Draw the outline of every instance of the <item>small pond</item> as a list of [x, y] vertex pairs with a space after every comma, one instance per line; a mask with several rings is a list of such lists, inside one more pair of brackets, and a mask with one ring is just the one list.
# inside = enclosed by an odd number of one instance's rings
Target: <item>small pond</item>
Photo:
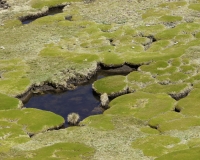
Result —
[[[66, 128], [68, 126], [67, 122], [67, 118], [68, 114], [74, 112], [79, 114], [80, 116], [80, 120], [82, 120], [87, 117], [91, 115], [100, 114], [102, 114], [104, 110], [100, 105], [100, 100], [99, 96], [94, 93], [92, 89], [92, 84], [95, 80], [108, 76], [115, 75], [119, 75], [119, 73], [106, 71], [104, 70], [105, 71], [100, 71], [95, 75], [86, 83], [83, 84], [79, 86], [74, 90], [70, 90], [62, 93], [49, 93], [41, 95], [35, 94], [27, 101], [29, 102], [25, 102], [24, 107], [31, 108], [36, 108], [53, 112], [57, 114], [62, 116], [66, 121], [65, 126]], [[120, 75], [125, 75], [129, 73], [130, 72], [122, 72], [124, 73], [120, 73]]]

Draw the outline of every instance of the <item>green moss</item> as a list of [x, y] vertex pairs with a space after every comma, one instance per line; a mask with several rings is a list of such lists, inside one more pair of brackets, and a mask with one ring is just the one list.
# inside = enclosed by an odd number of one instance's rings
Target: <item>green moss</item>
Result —
[[170, 47], [171, 42], [168, 40], [160, 40], [158, 41], [157, 41], [152, 44], [151, 45], [149, 49], [148, 47], [148, 51], [151, 52], [157, 52], [159, 50], [163, 50], [163, 49], [168, 47], [169, 45]]
[[2, 120], [6, 120], [17, 121], [17, 124], [24, 126], [26, 126], [25, 131], [31, 134], [35, 134], [35, 133], [47, 131], [49, 129], [56, 128], [60, 126], [64, 123], [64, 119], [62, 117], [55, 114], [51, 112], [39, 110], [37, 109], [31, 109], [32, 108], [28, 109], [14, 110], [0, 111], [2, 115], [0, 118]]
[[151, 127], [156, 128], [158, 128], [160, 124], [161, 126], [163, 122], [167, 122], [179, 119], [185, 117], [181, 114], [173, 111], [168, 111], [170, 112], [166, 112], [157, 116], [156, 116], [151, 119], [150, 120], [148, 123]]
[[150, 93], [164, 93], [172, 95], [176, 95], [178, 96], [183, 94], [183, 96], [185, 92], [189, 92], [187, 91], [191, 88], [190, 84], [185, 83], [175, 84], [165, 85], [161, 85], [157, 83], [150, 85], [143, 89], [142, 90], [142, 91]]
[[180, 58], [177, 58], [170, 60], [171, 65], [174, 66], [179, 67], [181, 64], [182, 60]]
[[197, 67], [193, 64], [189, 65], [184, 65], [179, 67], [181, 72], [187, 74], [191, 74], [195, 73], [196, 68]]
[[165, 15], [161, 17], [160, 16], [159, 20], [166, 23], [167, 22], [175, 22], [183, 20], [181, 19], [183, 18], [179, 16], [175, 16]]
[[18, 107], [22, 107], [20, 105], [20, 101], [18, 99], [10, 97], [4, 94], [1, 94], [0, 92], [0, 103], [1, 101], [0, 106], [0, 110], [15, 109], [20, 108]]
[[134, 71], [129, 74], [127, 76], [128, 83], [131, 88], [132, 88], [134, 83], [136, 85], [140, 88], [146, 87], [146, 86], [154, 83], [155, 81], [155, 79], [150, 76], [150, 75], [142, 73], [143, 72], [136, 72]]
[[151, 40], [149, 38], [145, 37], [134, 37], [133, 39], [133, 43], [138, 43], [144, 45], [145, 45], [151, 42]]
[[184, 6], [188, 3], [184, 1], [179, 1], [177, 2], [163, 3], [159, 5], [159, 7], [171, 9], [176, 9], [180, 7]]
[[144, 36], [152, 36], [153, 34], [153, 37], [156, 33], [163, 32], [161, 31], [165, 30], [165, 26], [161, 24], [155, 24], [157, 25], [152, 25], [148, 26], [150, 25], [144, 26], [143, 25], [136, 28], [137, 32]]
[[163, 113], [170, 110], [173, 110], [175, 101], [170, 97], [168, 95], [162, 94], [152, 94], [141, 92], [136, 92], [134, 93], [133, 93], [125, 95], [118, 97], [111, 101], [109, 105], [111, 107], [103, 113], [106, 114], [126, 115], [131, 115], [138, 119], [147, 120], [158, 114]]
[[131, 54], [132, 51], [133, 53], [136, 52], [143, 52], [144, 50], [144, 46], [140, 44], [131, 44], [125, 45], [122, 44], [115, 46], [115, 48], [114, 52], [117, 52], [121, 54], [127, 53]]
[[90, 159], [93, 154], [94, 154], [95, 150], [92, 148], [87, 146], [87, 145], [80, 143], [58, 143], [38, 149], [33, 151], [23, 152], [16, 152], [15, 155], [16, 153], [15, 157], [9, 158], [7, 159], [19, 159], [24, 160], [28, 158], [29, 159], [71, 159], [75, 160]]
[[157, 130], [149, 127], [144, 127], [140, 129], [143, 133], [152, 134], [157, 134], [161, 133]]
[[64, 21], [65, 19], [63, 14], [56, 14], [58, 15], [49, 16], [45, 16], [37, 19], [32, 22], [31, 25], [47, 25], [60, 22], [60, 21]]
[[180, 33], [180, 29], [176, 27], [177, 28], [167, 29], [165, 30], [156, 34], [155, 37], [157, 40], [168, 40], [172, 39], [177, 35]]
[[198, 147], [200, 147], [200, 138], [192, 138], [188, 141], [187, 145], [191, 148]]
[[114, 128], [114, 126], [112, 122], [112, 117], [107, 115], [93, 115], [95, 116], [90, 116], [85, 119], [81, 122], [79, 123], [82, 124], [93, 127], [97, 129], [105, 131], [108, 130], [113, 130]]
[[186, 130], [190, 128], [190, 127], [199, 126], [200, 124], [200, 119], [195, 117], [187, 117], [185, 118], [181, 118], [170, 121], [166, 121], [160, 124], [159, 125], [158, 129], [160, 132], [164, 132], [174, 130]]
[[162, 56], [159, 52], [133, 52], [131, 53], [124, 53], [123, 57], [125, 62], [126, 62], [131, 65], [141, 65], [148, 64], [159, 57], [159, 59], [161, 55]]
[[72, 56], [66, 59], [69, 61], [71, 61], [77, 63], [84, 63], [96, 61], [99, 61], [99, 56], [95, 54], [90, 54], [84, 53], [78, 54], [79, 53], [72, 55], [74, 56], [70, 55]]
[[142, 16], [143, 19], [145, 19], [149, 17], [159, 17], [167, 13], [165, 12], [167, 11], [161, 10], [150, 9], [146, 11]]
[[13, 28], [17, 27], [15, 28], [22, 26], [22, 25], [21, 21], [16, 19], [17, 20], [8, 20], [4, 22], [4, 26], [2, 27], [7, 28]]
[[177, 35], [174, 39], [176, 42], [185, 44], [194, 39], [193, 35], [189, 34], [185, 34], [181, 35]]
[[170, 149], [174, 147], [174, 145], [175, 145], [180, 142], [180, 139], [178, 138], [167, 136], [158, 135], [156, 136], [150, 136], [143, 138], [138, 139], [132, 143], [132, 147], [135, 148], [139, 149], [143, 151], [144, 155], [149, 156], [153, 156], [155, 157], [163, 155], [170, 152]]
[[181, 31], [182, 33], [187, 34], [194, 34], [199, 32], [200, 30], [199, 26], [200, 28], [200, 24], [196, 23], [182, 23], [178, 25], [177, 24], [176, 29], [177, 29]]
[[195, 147], [197, 148], [192, 148], [178, 151], [166, 154], [160, 157], [156, 158], [156, 160], [167, 160], [171, 159], [176, 160], [186, 160], [190, 159], [191, 160], [195, 160], [199, 158], [200, 156], [200, 147]]
[[45, 6], [51, 7], [62, 4], [62, 3], [67, 2], [77, 2], [81, 0], [47, 0], [43, 1], [31, 0], [31, 2], [30, 3], [33, 8], [39, 8], [40, 9], [44, 7]]
[[195, 4], [190, 4], [188, 7], [188, 8], [196, 11], [200, 11], [200, 4], [198, 3], [193, 3]]
[[160, 75], [165, 74], [171, 72], [173, 72], [174, 69], [172, 68], [166, 68], [170, 65], [166, 62], [164, 61], [158, 61], [153, 63], [152, 63], [149, 65], [144, 65], [140, 67], [141, 72], [142, 71], [151, 73], [153, 75]]
[[104, 66], [109, 67], [122, 66], [124, 64], [124, 60], [121, 58], [119, 54], [117, 54], [110, 52], [105, 52], [107, 53], [103, 53], [99, 56], [101, 57], [101, 62]]
[[116, 76], [111, 76], [104, 78], [101, 79], [94, 82], [93, 84], [93, 88], [97, 93], [101, 94], [106, 93], [110, 96], [112, 96], [117, 95], [121, 93], [126, 92], [127, 88], [126, 78], [127, 77], [118, 75]]
[[181, 110], [181, 113], [187, 115], [194, 116], [198, 116], [200, 115], [198, 111], [199, 109], [199, 100], [200, 96], [199, 93], [199, 89], [196, 89], [192, 90], [186, 98], [182, 99], [179, 101], [178, 102], [176, 108], [179, 110]]

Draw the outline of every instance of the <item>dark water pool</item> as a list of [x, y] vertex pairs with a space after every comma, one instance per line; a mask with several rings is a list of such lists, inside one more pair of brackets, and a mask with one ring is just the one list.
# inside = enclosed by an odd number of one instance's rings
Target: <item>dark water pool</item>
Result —
[[[91, 78], [90, 81], [77, 87], [75, 90], [68, 91], [61, 93], [56, 93], [58, 94], [53, 93], [49, 93], [41, 95], [33, 94], [33, 95], [29, 100], [29, 101], [24, 104], [24, 107], [31, 108], [36, 108], [53, 112], [57, 114], [62, 116], [66, 120], [65, 127], [67, 127], [68, 126], [67, 121], [67, 117], [69, 113], [74, 112], [79, 114], [80, 116], [80, 120], [82, 120], [90, 115], [101, 114], [103, 113], [104, 109], [100, 107], [100, 101], [99, 96], [94, 93], [92, 89], [92, 84], [95, 80], [100, 79], [107, 76], [114, 75], [119, 75], [119, 73], [112, 73], [103, 71], [99, 71], [98, 74]], [[128, 73], [122, 73], [120, 75], [125, 75]]]

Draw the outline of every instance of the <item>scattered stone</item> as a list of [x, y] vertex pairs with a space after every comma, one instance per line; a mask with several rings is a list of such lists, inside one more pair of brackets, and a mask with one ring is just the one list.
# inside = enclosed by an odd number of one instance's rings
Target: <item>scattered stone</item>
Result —
[[66, 17], [65, 15], [65, 20], [72, 21], [72, 16], [71, 15], [67, 15]]
[[108, 108], [109, 100], [107, 93], [103, 93], [100, 97], [100, 99], [102, 107], [107, 108]]
[[4, 50], [6, 48], [4, 46], [0, 46], [0, 49]]

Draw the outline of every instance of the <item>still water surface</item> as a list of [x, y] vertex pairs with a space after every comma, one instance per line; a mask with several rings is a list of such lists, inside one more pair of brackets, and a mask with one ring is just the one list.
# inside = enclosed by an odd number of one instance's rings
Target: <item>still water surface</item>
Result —
[[[99, 96], [94, 93], [92, 89], [92, 84], [95, 80], [100, 79], [104, 77], [114, 75], [119, 75], [116, 73], [110, 73], [103, 71], [99, 72], [86, 83], [83, 84], [79, 86], [74, 90], [67, 91], [62, 93], [51, 93], [40, 95], [34, 94], [29, 100], [29, 101], [24, 104], [24, 107], [29, 108], [36, 108], [53, 112], [57, 114], [62, 116], [66, 121], [65, 126], [66, 128], [68, 126], [67, 122], [67, 118], [68, 114], [74, 112], [79, 114], [80, 116], [80, 120], [82, 120], [87, 117], [91, 115], [100, 114], [102, 114], [104, 110], [100, 105], [100, 101]], [[122, 73], [125, 75], [128, 73]]]

